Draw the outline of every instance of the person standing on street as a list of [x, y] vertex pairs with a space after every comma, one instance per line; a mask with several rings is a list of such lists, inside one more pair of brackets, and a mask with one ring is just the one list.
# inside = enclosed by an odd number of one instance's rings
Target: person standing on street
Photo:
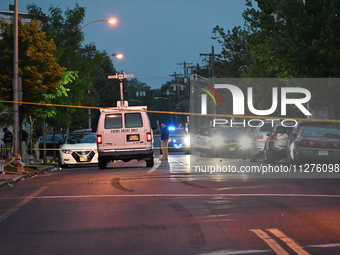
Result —
[[24, 129], [22, 129], [22, 133], [21, 137], [22, 141], [21, 146], [21, 150], [23, 157], [24, 157], [27, 152], [27, 148], [28, 134]]
[[4, 127], [3, 129], [4, 135], [3, 139], [2, 139], [5, 145], [6, 153], [9, 160], [11, 157], [11, 152], [13, 144], [13, 134], [9, 131], [7, 127]]
[[161, 156], [160, 160], [164, 160], [164, 161], [168, 160], [168, 151], [169, 135], [169, 131], [165, 123], [161, 123], [161, 127], [162, 131], [161, 136], [161, 142], [162, 158]]

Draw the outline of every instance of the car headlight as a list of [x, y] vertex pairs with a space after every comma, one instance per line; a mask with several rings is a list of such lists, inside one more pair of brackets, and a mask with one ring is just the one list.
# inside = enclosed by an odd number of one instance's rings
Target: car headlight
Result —
[[219, 146], [223, 145], [223, 141], [224, 139], [220, 136], [213, 136], [211, 139], [211, 141], [212, 145]]
[[190, 145], [190, 136], [186, 136], [184, 139], [184, 144], [189, 145]]
[[245, 136], [241, 137], [241, 138], [239, 142], [241, 150], [242, 149], [247, 149], [251, 148], [252, 144], [252, 142], [251, 138], [247, 137], [248, 136]]

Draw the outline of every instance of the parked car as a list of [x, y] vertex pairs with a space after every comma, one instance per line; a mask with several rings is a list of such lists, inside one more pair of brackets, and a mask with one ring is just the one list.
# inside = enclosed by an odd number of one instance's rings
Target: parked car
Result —
[[278, 126], [273, 127], [270, 132], [267, 133], [267, 140], [266, 140], [263, 152], [263, 157], [265, 162], [272, 163], [276, 161], [277, 160], [284, 159], [286, 156], [287, 147], [286, 149], [287, 141], [287, 139], [293, 127], [289, 127], [280, 125], [276, 125]]
[[98, 154], [96, 140], [96, 133], [85, 133], [79, 132], [77, 133], [73, 133], [67, 136], [64, 143], [60, 149], [60, 167], [66, 167], [69, 165], [94, 164], [98, 164]]
[[[59, 149], [64, 139], [62, 135], [58, 134], [52, 135], [54, 134], [50, 134], [45, 136], [45, 147], [44, 144], [44, 137], [39, 137], [38, 142], [39, 140], [39, 158], [41, 158], [42, 159], [44, 155], [44, 151], [46, 148], [46, 155], [49, 156], [59, 155]], [[31, 146], [30, 142], [28, 142], [27, 147], [30, 152], [31, 153], [32, 153], [30, 150]], [[33, 145], [32, 149], [34, 147]]]
[[298, 131], [293, 133], [292, 136], [293, 139], [290, 145], [287, 149], [287, 163], [300, 164], [305, 161], [311, 162], [332, 161], [340, 161], [340, 130], [336, 128], [330, 127], [308, 126], [303, 126], [298, 129]]
[[[190, 136], [185, 129], [181, 128], [176, 128], [173, 126], [168, 126], [169, 134], [169, 138], [168, 151], [171, 152], [183, 152], [186, 154], [190, 154]], [[161, 147], [160, 137], [161, 131], [156, 131], [155, 133], [157, 137], [157, 143], [156, 147]], [[162, 152], [160, 148], [160, 152], [162, 155]]]
[[[241, 128], [233, 127], [219, 127], [214, 130], [212, 135], [211, 136], [211, 155], [214, 156], [222, 156], [227, 154], [232, 155], [240, 155], [241, 153], [241, 141], [242, 141], [244, 137], [244, 133], [242, 129]], [[249, 145], [250, 143], [252, 141], [249, 141]]]
[[[287, 143], [286, 147], [287, 149], [290, 148], [291, 144], [292, 144], [296, 137], [296, 134], [299, 132], [300, 128], [309, 126], [312, 127], [322, 127], [337, 128], [337, 127], [336, 123], [332, 122], [320, 121], [300, 121], [292, 130], [288, 138], [287, 139]], [[287, 162], [290, 159], [286, 157]], [[288, 153], [285, 154], [288, 155]]]

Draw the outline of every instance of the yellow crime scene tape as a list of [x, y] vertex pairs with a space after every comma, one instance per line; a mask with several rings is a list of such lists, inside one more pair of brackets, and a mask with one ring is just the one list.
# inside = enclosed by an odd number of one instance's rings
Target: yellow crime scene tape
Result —
[[[124, 111], [135, 111], [151, 113], [155, 113], [174, 114], [181, 115], [200, 116], [207, 117], [211, 116], [218, 117], [243, 118], [260, 119], [264, 119], [264, 116], [251, 116], [237, 115], [215, 114], [206, 114], [186, 112], [182, 112], [160, 111], [152, 110], [132, 109], [128, 109], [124, 108]], [[31, 105], [47, 106], [62, 107], [72, 108], [89, 109], [96, 109], [100, 110], [104, 109], [109, 110], [120, 110], [123, 108], [115, 107], [104, 107], [82, 106], [72, 105], [54, 104], [40, 103], [28, 102], [10, 101], [4, 100], [0, 100], [0, 102], [5, 103], [12, 103], [10, 104], [17, 103]], [[298, 118], [294, 118], [294, 120], [303, 121], [312, 121], [335, 122], [339, 124], [340, 120], [332, 119], [314, 119]], [[269, 117], [265, 119], [287, 119], [287, 117]], [[61, 150], [58, 148], [49, 148], [51, 149], [46, 148], [42, 149], [32, 149], [35, 150]], [[252, 141], [252, 143], [262, 142], [264, 141]], [[160, 149], [163, 147], [153, 147], [156, 149]], [[185, 147], [193, 147], [191, 146], [182, 146]], [[223, 144], [226, 145], [233, 145], [231, 144]], [[159, 136], [158, 134], [154, 136]], [[274, 140], [269, 140], [272, 141]]]
[[[263, 119], [266, 117], [260, 116], [251, 116], [237, 115], [215, 114], [203, 114], [199, 113], [183, 112], [160, 111], [153, 110], [131, 109], [124, 108], [124, 111], [136, 111], [152, 113], [176, 114], [181, 115], [202, 116], [228, 117], [235, 118], [246, 118], [259, 119]], [[73, 108], [94, 109], [103, 110], [101, 109], [112, 110], [120, 110], [123, 108], [115, 107], [105, 107], [83, 106], [69, 105], [55, 104], [39, 103], [14, 101], [0, 100], [0, 102], [5, 103], [12, 103], [34, 105], [47, 106], [64, 107]], [[313, 121], [334, 122], [340, 122], [340, 120], [332, 119], [314, 119], [298, 118], [294, 118], [294, 120], [305, 121]], [[265, 119], [287, 119], [287, 117], [268, 117]]]

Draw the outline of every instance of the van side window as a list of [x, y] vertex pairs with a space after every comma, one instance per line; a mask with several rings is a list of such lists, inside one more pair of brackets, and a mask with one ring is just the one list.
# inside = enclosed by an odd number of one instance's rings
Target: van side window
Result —
[[122, 128], [122, 114], [118, 113], [120, 114], [116, 113], [118, 114], [107, 114], [105, 115], [105, 119], [104, 128], [107, 129]]
[[140, 113], [126, 113], [125, 116], [125, 126], [126, 128], [139, 127], [143, 127], [142, 118]]

